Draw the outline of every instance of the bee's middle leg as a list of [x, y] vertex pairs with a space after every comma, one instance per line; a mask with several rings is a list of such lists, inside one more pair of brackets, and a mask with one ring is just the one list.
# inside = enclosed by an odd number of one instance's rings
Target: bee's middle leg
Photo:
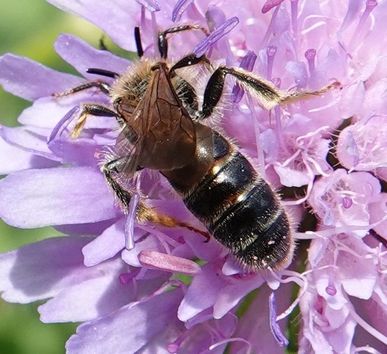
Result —
[[[57, 93], [54, 93], [52, 96], [57, 98], [71, 95], [92, 88], [96, 88], [100, 90], [103, 93], [107, 95], [110, 93], [110, 84], [107, 83], [103, 81], [90, 81], [84, 83], [65, 91]], [[91, 70], [96, 70], [94, 69], [88, 69]], [[93, 73], [95, 72], [90, 72]]]
[[71, 138], [78, 138], [84, 126], [89, 115], [95, 116], [112, 117], [118, 118], [118, 114], [114, 111], [107, 107], [97, 104], [85, 104], [81, 106], [81, 112], [71, 133]]
[[[118, 178], [119, 174], [123, 172], [127, 159], [127, 155], [110, 161], [106, 163], [102, 166], [101, 170], [107, 182], [112, 189], [121, 204], [125, 210], [128, 210], [131, 198], [131, 194], [121, 185]], [[128, 179], [134, 176], [127, 176]]]

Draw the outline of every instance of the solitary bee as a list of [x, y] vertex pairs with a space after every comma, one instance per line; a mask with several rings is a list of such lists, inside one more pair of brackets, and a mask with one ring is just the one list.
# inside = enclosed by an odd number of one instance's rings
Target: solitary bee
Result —
[[[88, 72], [116, 79], [112, 85], [99, 81], [88, 82], [65, 93], [70, 94], [95, 86], [111, 97], [112, 109], [96, 104], [84, 104], [72, 134], [74, 138], [79, 135], [88, 115], [115, 117], [122, 128], [117, 143], [118, 156], [104, 164], [101, 169], [107, 181], [124, 207], [128, 209], [132, 194], [122, 184], [122, 178], [132, 178], [138, 170], [145, 168], [159, 171], [180, 195], [188, 209], [205, 225], [209, 233], [230, 250], [243, 266], [253, 270], [269, 268], [276, 269], [286, 266], [292, 259], [294, 244], [288, 215], [281, 204], [279, 197], [259, 174], [245, 156], [240, 153], [237, 147], [218, 132], [204, 123], [213, 113], [221, 98], [226, 76], [230, 75], [246, 89], [256, 96], [260, 104], [268, 109], [278, 104], [285, 104], [295, 100], [323, 93], [333, 85], [314, 92], [285, 93], [279, 90], [271, 83], [242, 69], [223, 66], [213, 69], [207, 57], [190, 54], [173, 63], [167, 61], [169, 35], [187, 30], [201, 30], [208, 35], [205, 29], [195, 25], [180, 25], [159, 33], [158, 40], [159, 60], [144, 59], [139, 29], [135, 28], [135, 37], [140, 60], [132, 66], [122, 75], [99, 68], [89, 68]], [[211, 74], [204, 91], [202, 103], [200, 107], [196, 89], [179, 74], [179, 70], [193, 65], [204, 65], [210, 68]], [[137, 212], [137, 217], [170, 226], [183, 224], [158, 214], [140, 202]]]

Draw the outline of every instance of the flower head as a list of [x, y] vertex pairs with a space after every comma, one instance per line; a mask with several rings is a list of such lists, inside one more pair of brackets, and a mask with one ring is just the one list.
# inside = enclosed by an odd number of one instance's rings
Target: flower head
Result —
[[[8, 174], [0, 183], [0, 218], [16, 227], [31, 228], [51, 225], [66, 235], [49, 239], [0, 255], [0, 290], [5, 301], [24, 303], [47, 299], [39, 308], [42, 322], [83, 322], [66, 345], [68, 353], [193, 353], [224, 352], [227, 347], [230, 353], [280, 353], [289, 342], [301, 352], [357, 352], [366, 347], [371, 352], [382, 351], [387, 341], [383, 319], [386, 314], [386, 195], [382, 185], [387, 167], [384, 111], [386, 40], [383, 31], [387, 3], [372, 1], [245, 1], [237, 6], [229, 0], [129, 1], [115, 0], [105, 4], [83, 1], [50, 0], [57, 7], [84, 17], [99, 26], [121, 47], [130, 51], [137, 50], [132, 28], [140, 27], [145, 58], [157, 58], [159, 54], [154, 38], [158, 31], [183, 23], [194, 23], [206, 29], [208, 37], [199, 31], [185, 32], [172, 37], [168, 53], [172, 63], [191, 51], [198, 56], [206, 54], [213, 66], [226, 65], [254, 72], [286, 92], [315, 91], [337, 80], [344, 88], [268, 110], [258, 105], [252, 93], [227, 78], [222, 104], [209, 124], [234, 141], [271, 186], [284, 190], [283, 203], [294, 220], [295, 237], [300, 240], [295, 260], [288, 270], [247, 272], [238, 265], [227, 249], [211, 238], [207, 243], [203, 239], [204, 227], [187, 209], [164, 177], [155, 171], [144, 170], [132, 181], [124, 181], [134, 193], [126, 214], [117, 204], [98, 166], [116, 143], [119, 124], [111, 117], [95, 116], [87, 120], [78, 139], [71, 138], [77, 116], [86, 102], [113, 108], [102, 86], [113, 84], [115, 77], [100, 77], [88, 68], [98, 68], [121, 75], [137, 64], [103, 50], [98, 50], [79, 39], [67, 34], [59, 36], [55, 44], [56, 53], [78, 70], [80, 77], [56, 72], [28, 59], [6, 54], [0, 58], [0, 82], [5, 90], [33, 102], [19, 117], [19, 128], [0, 127], [1, 174]], [[171, 228], [135, 220], [134, 215], [140, 199], [145, 197], [153, 208], [180, 221], [179, 227]], [[302, 319], [297, 337], [286, 338], [286, 329], [294, 329], [295, 323], [285, 321], [299, 304]], [[193, 82], [201, 100], [209, 74], [203, 68]], [[95, 82], [94, 87], [69, 94], [62, 94], [87, 82]], [[319, 222], [315, 228], [306, 226], [313, 213]], [[339, 130], [342, 121], [351, 117], [350, 126]], [[297, 298], [292, 300], [293, 286], [299, 287]]]

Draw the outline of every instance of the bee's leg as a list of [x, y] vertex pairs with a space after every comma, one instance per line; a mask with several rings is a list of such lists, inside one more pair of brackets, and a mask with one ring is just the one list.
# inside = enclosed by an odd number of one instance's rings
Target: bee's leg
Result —
[[[131, 197], [131, 194], [125, 189], [121, 186], [117, 177], [124, 170], [126, 162], [129, 157], [125, 156], [110, 161], [106, 163], [102, 166], [101, 171], [103, 173], [106, 180], [114, 192], [116, 196], [125, 210], [128, 210], [129, 205]], [[133, 176], [127, 176], [127, 178], [131, 178]]]
[[225, 78], [227, 74], [232, 76], [246, 89], [255, 95], [261, 105], [266, 109], [270, 109], [279, 104], [287, 104], [299, 100], [311, 98], [322, 94], [331, 89], [341, 87], [340, 83], [336, 81], [318, 90], [314, 91], [286, 92], [278, 89], [274, 84], [256, 75], [254, 75], [242, 69], [236, 68], [219, 67], [214, 71], [209, 80], [205, 89], [202, 110], [197, 115], [197, 119], [204, 119], [210, 116], [221, 98], [223, 90]]
[[167, 35], [169, 34], [173, 34], [184, 31], [193, 30], [201, 30], [208, 37], [209, 33], [207, 29], [203, 27], [196, 25], [179, 25], [181, 26], [172, 27], [164, 31], [163, 31], [158, 34], [158, 47], [160, 55], [163, 59], [166, 59], [168, 54], [168, 46]]
[[199, 64], [203, 64], [209, 66], [211, 66], [210, 62], [206, 56], [204, 55], [198, 57], [193, 53], [191, 53], [184, 57], [178, 61], [171, 67], [170, 72], [171, 77], [175, 74], [175, 70], [186, 67]]
[[206, 238], [207, 243], [211, 237], [207, 232], [201, 230], [196, 228], [189, 224], [178, 220], [173, 217], [163, 214], [159, 213], [156, 209], [149, 207], [141, 203], [138, 208], [138, 212], [137, 214], [139, 221], [145, 222], [144, 221], [170, 228], [179, 227], [185, 228], [198, 234]]
[[86, 104], [82, 105], [81, 111], [76, 123], [71, 133], [71, 137], [74, 138], [80, 137], [79, 136], [84, 126], [89, 115], [96, 116], [114, 117], [117, 118], [118, 114], [112, 110], [104, 106], [96, 104]]
[[[125, 168], [126, 168], [128, 156], [124, 156], [108, 162], [102, 166], [101, 170], [105, 177], [105, 178], [117, 197], [125, 211], [128, 211], [131, 198], [131, 194], [119, 183], [119, 174], [124, 172]], [[142, 202], [140, 201], [137, 208], [137, 219], [141, 222], [148, 222], [170, 228], [175, 227], [181, 227], [186, 228], [199, 234], [209, 240], [211, 235], [184, 222], [182, 222], [170, 216], [160, 213], [154, 208], [147, 206]], [[131, 176], [125, 175], [125, 178], [131, 178]]]
[[134, 36], [136, 45], [137, 53], [138, 57], [140, 58], [142, 57], [144, 53], [142, 45], [141, 36], [139, 27], [135, 27], [134, 30]]
[[[51, 96], [58, 97], [62, 97], [71, 95], [76, 93], [82, 91], [92, 88], [97, 88], [103, 93], [107, 95], [109, 94], [110, 90], [110, 86], [108, 83], [101, 81], [89, 81], [91, 82], [86, 82], [80, 85], [60, 93], [55, 93]], [[90, 72], [93, 73], [95, 72]]]
[[[111, 78], [115, 79], [119, 77], [121, 75], [117, 73], [109, 70], [97, 68], [89, 68], [85, 71], [90, 74], [94, 74]], [[110, 85], [106, 83], [104, 83], [109, 89], [110, 91]], [[97, 82], [99, 82], [98, 80]], [[109, 93], [108, 91], [107, 93]]]

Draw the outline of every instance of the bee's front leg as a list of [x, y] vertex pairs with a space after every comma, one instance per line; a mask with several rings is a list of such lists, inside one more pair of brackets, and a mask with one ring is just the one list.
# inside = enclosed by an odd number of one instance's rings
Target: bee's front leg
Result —
[[[54, 93], [52, 96], [57, 98], [62, 97], [68, 96], [91, 88], [96, 88], [100, 90], [103, 93], [107, 95], [110, 93], [110, 84], [107, 83], [103, 81], [89, 81], [72, 88], [63, 92], [58, 93]], [[89, 73], [89, 70], [97, 70], [95, 69], [89, 69], [88, 71]], [[93, 72], [90, 73], [94, 73], [94, 71]]]

